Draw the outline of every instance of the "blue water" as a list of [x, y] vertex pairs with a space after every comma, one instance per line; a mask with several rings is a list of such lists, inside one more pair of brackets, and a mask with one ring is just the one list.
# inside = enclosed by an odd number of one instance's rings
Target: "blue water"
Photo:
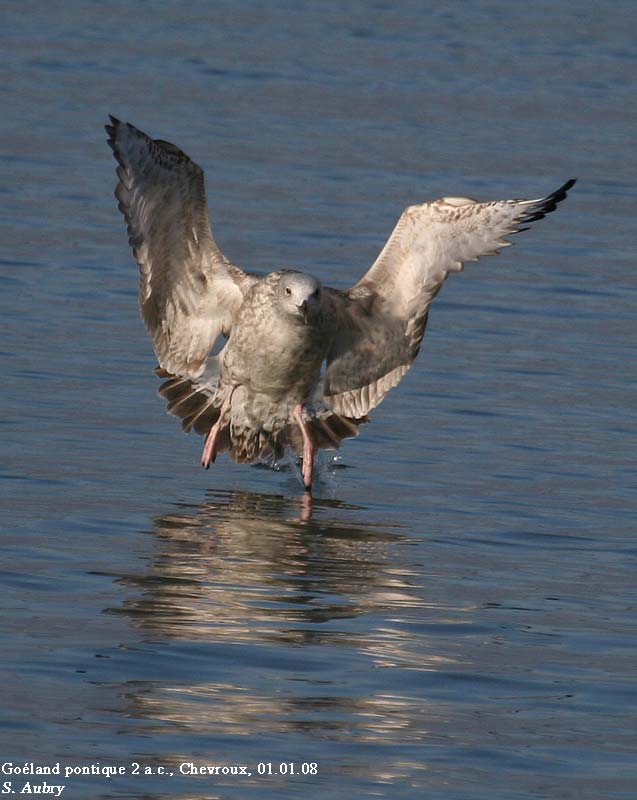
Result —
[[[558, 3], [260, 3], [5, 2], [2, 9], [0, 238], [2, 591], [0, 763], [124, 768], [124, 774], [46, 778], [65, 787], [63, 798], [336, 798], [430, 798], [434, 800], [633, 799], [637, 790], [635, 564], [635, 239], [636, 7], [633, 2]], [[293, 469], [275, 471], [218, 461], [209, 473], [197, 468], [201, 442], [183, 434], [155, 395], [154, 356], [137, 311], [137, 277], [113, 195], [115, 166], [102, 127], [110, 112], [184, 148], [206, 170], [208, 199], [218, 244], [233, 261], [250, 269], [301, 268], [340, 288], [353, 284], [373, 261], [404, 206], [438, 196], [540, 197], [574, 175], [580, 181], [562, 207], [496, 258], [482, 260], [448, 281], [435, 303], [418, 364], [334, 461], [325, 456], [312, 508]], [[252, 775], [182, 775], [185, 765], [243, 765]], [[35, 776], [0, 775], [17, 794]]]

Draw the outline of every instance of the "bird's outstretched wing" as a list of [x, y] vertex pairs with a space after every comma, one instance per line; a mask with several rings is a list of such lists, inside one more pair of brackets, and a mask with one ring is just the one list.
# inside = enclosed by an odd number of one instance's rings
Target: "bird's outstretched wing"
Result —
[[399, 382], [417, 355], [425, 329], [429, 306], [449, 273], [461, 271], [464, 263], [495, 253], [509, 244], [504, 237], [519, 231], [554, 210], [576, 181], [570, 180], [546, 198], [535, 200], [507, 200], [480, 203], [468, 198], [449, 197], [406, 208], [374, 264], [361, 280], [348, 291], [333, 298], [339, 312], [339, 331], [328, 357], [324, 385], [325, 398], [337, 413], [359, 418], [379, 404], [389, 390]]
[[231, 264], [219, 250], [212, 235], [206, 205], [203, 172], [186, 154], [170, 143], [152, 139], [138, 129], [111, 116], [111, 125], [107, 125], [108, 141], [119, 165], [117, 172], [119, 179], [115, 194], [128, 226], [129, 241], [140, 270], [139, 301], [142, 315], [153, 341], [160, 367], [171, 375], [200, 376], [215, 339], [222, 331], [228, 333], [247, 287], [256, 279]]

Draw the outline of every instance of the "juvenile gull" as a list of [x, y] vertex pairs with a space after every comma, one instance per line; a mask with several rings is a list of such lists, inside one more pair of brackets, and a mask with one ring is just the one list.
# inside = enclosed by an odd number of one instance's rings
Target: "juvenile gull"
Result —
[[[111, 117], [108, 142], [118, 162], [116, 196], [128, 226], [129, 241], [140, 270], [139, 304], [159, 362], [156, 373], [165, 380], [158, 391], [167, 400], [169, 412], [181, 418], [184, 431], [194, 430], [206, 437], [201, 462], [207, 469], [219, 452], [228, 452], [236, 463], [281, 457], [287, 447], [301, 456], [304, 487], [312, 487], [315, 454], [319, 448], [338, 448], [344, 438], [355, 436], [369, 414], [406, 373], [419, 351], [431, 304], [449, 273], [463, 270], [463, 264], [510, 245], [504, 238], [553, 211], [576, 181], [570, 180], [544, 199], [479, 202], [465, 197], [447, 197], [407, 208], [369, 271], [350, 290], [338, 291], [301, 272], [283, 269], [261, 277], [236, 267], [221, 253], [212, 235], [206, 204], [203, 172], [184, 152], [168, 142], [152, 139], [133, 126]], [[212, 351], [219, 336], [226, 339], [216, 356]]]

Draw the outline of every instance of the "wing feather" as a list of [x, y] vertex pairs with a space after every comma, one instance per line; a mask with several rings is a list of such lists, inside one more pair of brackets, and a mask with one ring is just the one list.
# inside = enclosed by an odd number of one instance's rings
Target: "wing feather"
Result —
[[328, 357], [324, 383], [326, 400], [337, 413], [361, 416], [380, 403], [389, 390], [401, 380], [418, 353], [426, 325], [429, 307], [448, 275], [462, 270], [464, 263], [494, 253], [511, 244], [505, 238], [554, 211], [576, 181], [570, 180], [556, 191], [541, 199], [480, 202], [465, 197], [448, 197], [406, 209], [372, 267], [350, 290], [334, 300], [339, 310], [339, 329]]
[[171, 374], [197, 376], [204, 370], [206, 360], [218, 335], [229, 331], [247, 286], [256, 279], [234, 266], [223, 256], [212, 236], [206, 204], [203, 171], [176, 146], [161, 140], [154, 140], [133, 126], [111, 117], [111, 125], [106, 126], [110, 144], [118, 164], [117, 174], [119, 179], [115, 194], [127, 223], [130, 243], [140, 270], [139, 299], [141, 313], [152, 339], [160, 366]]

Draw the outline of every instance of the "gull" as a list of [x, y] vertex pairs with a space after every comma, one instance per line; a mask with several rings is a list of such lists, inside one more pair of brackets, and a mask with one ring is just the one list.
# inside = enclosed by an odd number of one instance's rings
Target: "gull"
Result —
[[332, 289], [305, 272], [284, 269], [262, 276], [244, 270], [230, 262], [215, 243], [207, 210], [203, 171], [182, 150], [111, 116], [107, 139], [118, 163], [115, 195], [128, 227], [129, 242], [140, 271], [139, 306], [157, 357], [156, 375], [164, 379], [158, 392], [167, 402], [168, 412], [181, 418], [183, 429], [206, 436], [200, 464], [207, 469], [223, 451], [238, 463], [280, 458], [288, 448], [301, 457], [304, 488], [311, 492], [316, 454], [320, 448], [337, 449], [345, 438], [356, 436], [369, 414], [403, 378], [419, 352], [432, 302], [449, 273], [462, 271], [464, 263], [494, 253], [511, 244], [505, 238], [554, 211], [576, 181], [570, 180], [543, 199], [478, 201], [465, 197], [445, 197], [406, 208], [372, 267], [349, 290]]

